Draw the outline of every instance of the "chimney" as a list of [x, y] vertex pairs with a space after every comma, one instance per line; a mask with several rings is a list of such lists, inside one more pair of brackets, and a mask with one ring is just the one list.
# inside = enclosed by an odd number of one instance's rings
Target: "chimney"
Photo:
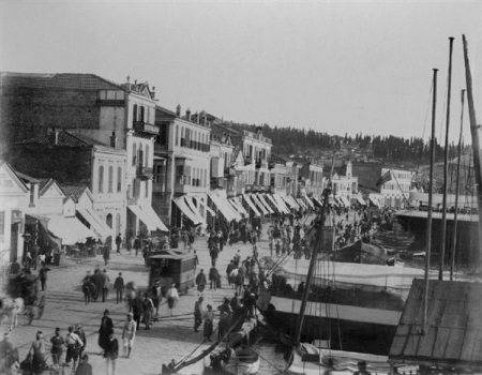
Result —
[[113, 131], [111, 136], [110, 137], [110, 147], [115, 148], [116, 148], [117, 139], [115, 131]]
[[191, 121], [191, 110], [188, 108], [186, 111], [186, 115], [184, 116], [186, 116], [186, 120]]
[[181, 117], [181, 106], [179, 103], [176, 107], [176, 115], [177, 117]]

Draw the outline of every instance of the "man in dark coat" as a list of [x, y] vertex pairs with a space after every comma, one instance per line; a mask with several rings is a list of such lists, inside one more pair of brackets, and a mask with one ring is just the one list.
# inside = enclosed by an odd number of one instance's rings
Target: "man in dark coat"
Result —
[[203, 292], [207, 283], [207, 280], [205, 275], [203, 271], [203, 269], [201, 269], [199, 273], [196, 277], [195, 281], [197, 286], [197, 290], [201, 293]]
[[101, 321], [99, 332], [99, 336], [98, 341], [99, 346], [105, 351], [108, 344], [110, 335], [114, 332], [113, 322], [111, 318], [109, 316], [109, 310], [106, 309], [102, 318]]
[[118, 276], [115, 281], [114, 284], [114, 288], [116, 291], [116, 303], [123, 302], [124, 281], [124, 280], [122, 276], [122, 273], [119, 272]]
[[116, 237], [115, 242], [116, 244], [117, 254], [120, 254], [120, 249], [122, 242], [122, 238], [120, 234], [119, 233]]

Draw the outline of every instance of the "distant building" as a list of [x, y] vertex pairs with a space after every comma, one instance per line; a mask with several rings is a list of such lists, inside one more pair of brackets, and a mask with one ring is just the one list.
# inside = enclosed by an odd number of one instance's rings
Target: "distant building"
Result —
[[332, 192], [335, 196], [339, 195], [349, 200], [358, 193], [358, 177], [353, 176], [353, 170], [352, 163], [353, 162], [349, 161], [341, 167], [335, 169], [335, 171], [332, 177]]
[[298, 196], [299, 190], [299, 181], [300, 173], [302, 166], [294, 161], [290, 160], [285, 162], [286, 168], [286, 194], [295, 196]]
[[311, 162], [302, 164], [304, 165], [301, 167], [300, 176], [300, 183], [302, 188], [308, 195], [312, 195], [319, 196], [321, 195], [325, 186], [324, 173], [323, 174], [324, 169], [322, 165], [315, 164]]
[[353, 165], [353, 175], [358, 177], [359, 189], [366, 194], [372, 195], [378, 199], [380, 205], [395, 208], [402, 208], [408, 206], [408, 200], [412, 182], [413, 172], [407, 169], [384, 167], [381, 163], [373, 162], [355, 162]]

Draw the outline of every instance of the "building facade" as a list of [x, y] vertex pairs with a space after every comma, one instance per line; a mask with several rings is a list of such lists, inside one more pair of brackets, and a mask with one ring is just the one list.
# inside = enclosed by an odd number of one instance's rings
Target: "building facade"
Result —
[[320, 196], [322, 193], [325, 186], [325, 182], [323, 170], [323, 166], [309, 162], [303, 164], [300, 171], [300, 187], [306, 194], [311, 195]]
[[194, 122], [189, 109], [183, 117], [179, 105], [175, 113], [174, 112], [158, 106], [156, 110], [156, 125], [161, 129], [155, 144], [153, 191], [153, 207], [162, 218], [173, 225], [180, 226], [183, 214], [179, 207], [172, 203], [182, 196], [188, 196], [191, 209], [199, 220], [206, 221], [207, 209], [207, 195], [210, 190], [210, 175], [211, 163], [210, 144], [211, 130], [208, 121], [208, 116], [202, 113], [197, 115]]
[[[1, 73], [1, 97], [3, 113], [1, 119], [7, 153], [13, 144], [35, 136], [45, 136], [54, 129], [68, 129], [71, 133], [88, 137], [100, 143], [126, 152], [128, 161], [124, 164], [123, 180], [121, 187], [125, 186], [125, 194], [128, 208], [126, 214], [120, 216], [120, 222], [116, 211], [105, 215], [112, 214], [113, 227], [117, 230], [126, 222], [126, 233], [132, 235], [138, 233], [143, 224], [153, 228], [161, 225], [153, 215], [151, 206], [152, 192], [152, 172], [154, 149], [154, 138], [159, 132], [155, 124], [155, 108], [157, 101], [155, 97], [155, 89], [149, 87], [148, 83], [131, 83], [128, 76], [126, 83], [117, 84], [93, 74], [55, 74]], [[90, 180], [98, 179], [92, 190], [93, 194], [102, 195], [98, 189], [102, 180], [101, 171], [97, 169], [97, 177], [92, 175]], [[105, 191], [109, 192], [109, 165], [104, 169]], [[104, 208], [108, 208], [110, 203], [104, 202]], [[113, 195], [117, 193], [116, 188], [112, 187]], [[99, 168], [103, 162], [99, 160]], [[122, 216], [127, 217], [124, 221]]]

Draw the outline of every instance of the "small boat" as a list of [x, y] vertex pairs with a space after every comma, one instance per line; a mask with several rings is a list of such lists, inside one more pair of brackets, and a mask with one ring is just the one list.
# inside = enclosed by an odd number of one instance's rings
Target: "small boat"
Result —
[[203, 374], [206, 375], [255, 375], [259, 372], [260, 360], [259, 355], [251, 348], [247, 346], [242, 346], [236, 349], [228, 348], [216, 353], [211, 354], [207, 363], [205, 363]]

